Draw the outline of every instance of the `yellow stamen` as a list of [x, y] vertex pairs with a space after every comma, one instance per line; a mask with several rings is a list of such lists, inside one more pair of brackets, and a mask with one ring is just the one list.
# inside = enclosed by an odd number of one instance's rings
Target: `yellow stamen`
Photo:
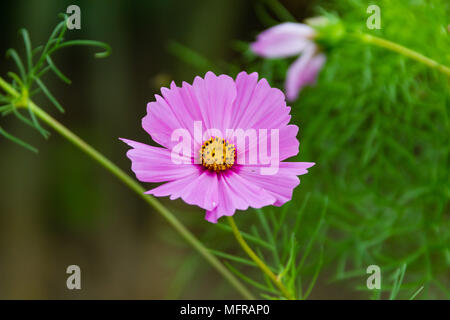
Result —
[[235, 150], [235, 146], [223, 139], [218, 137], [211, 137], [210, 139], [205, 141], [202, 146], [200, 152], [201, 159], [202, 165], [208, 169], [216, 172], [223, 171], [233, 166], [236, 157]]

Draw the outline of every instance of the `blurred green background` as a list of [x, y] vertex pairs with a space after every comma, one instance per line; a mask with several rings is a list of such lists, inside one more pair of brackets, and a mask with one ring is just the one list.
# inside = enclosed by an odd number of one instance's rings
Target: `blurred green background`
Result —
[[[306, 89], [294, 106], [294, 122], [300, 125], [300, 160], [318, 162], [296, 191], [288, 213], [294, 215], [308, 194], [312, 196], [305, 220], [305, 232], [297, 236], [307, 238], [316, 224], [325, 197], [329, 200], [325, 232], [319, 235], [327, 240], [326, 265], [311, 298], [368, 298], [354, 287], [365, 284], [365, 266], [379, 264], [390, 272], [404, 263], [412, 264], [411, 290], [423, 284], [434, 283], [436, 288], [426, 285], [427, 297], [447, 297], [450, 260], [449, 242], [448, 81], [425, 68], [395, 55], [371, 48], [356, 49], [354, 44], [345, 44], [328, 55], [328, 61], [316, 87]], [[240, 298], [237, 294], [154, 212], [106, 171], [55, 133], [47, 141], [18, 122], [0, 119], [2, 126], [39, 148], [38, 156], [3, 139], [0, 143], [0, 298], [119, 298], [123, 299], [188, 298]], [[13, 46], [23, 53], [23, 44], [17, 32], [22, 26], [29, 30], [33, 45], [42, 44], [58, 21], [57, 14], [65, 11], [69, 4], [78, 4], [82, 10], [81, 30], [67, 31], [68, 39], [91, 39], [107, 42], [112, 48], [113, 54], [105, 59], [94, 59], [92, 48], [70, 48], [55, 54], [54, 61], [73, 82], [69, 87], [51, 75], [45, 79], [47, 85], [66, 109], [66, 114], [52, 113], [57, 119], [131, 174], [129, 161], [125, 156], [127, 147], [117, 139], [123, 137], [150, 143], [150, 139], [140, 125], [148, 101], [172, 80], [188, 82], [208, 69], [233, 73], [240, 69], [259, 72], [280, 88], [289, 60], [264, 61], [251, 55], [241, 41], [252, 42], [256, 34], [273, 23], [277, 17], [264, 12], [259, 1], [220, 0], [206, 1], [45, 1], [5, 1], [0, 3], [1, 53]], [[433, 25], [418, 34], [416, 28], [424, 17], [450, 22], [447, 5], [439, 18], [433, 10], [423, 12], [423, 1], [416, 1], [417, 6], [405, 12], [410, 1], [405, 1], [402, 6], [392, 7], [383, 22], [383, 34], [448, 64], [448, 34], [431, 37]], [[209, 247], [239, 252], [230, 234], [219, 232], [203, 219], [203, 211], [178, 201], [161, 200]], [[281, 2], [298, 21], [316, 14], [316, 5], [341, 13], [349, 24], [365, 26], [367, 1], [307, 1], [287, 0]], [[69, 291], [66, 287], [66, 266], [78, 264], [82, 271], [82, 291]], [[256, 224], [253, 211], [237, 216], [243, 231]], [[3, 76], [14, 67], [11, 60], [0, 59], [0, 72]], [[47, 111], [52, 110], [44, 96], [35, 101]], [[318, 253], [313, 251], [312, 265]]]

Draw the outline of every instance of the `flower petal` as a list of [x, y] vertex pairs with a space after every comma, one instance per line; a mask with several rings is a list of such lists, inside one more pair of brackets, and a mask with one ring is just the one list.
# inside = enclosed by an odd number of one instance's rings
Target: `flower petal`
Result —
[[293, 101], [296, 100], [302, 88], [306, 85], [315, 83], [319, 72], [326, 60], [326, 56], [321, 53], [316, 54], [317, 48], [315, 44], [312, 43], [306, 47], [304, 52], [290, 67], [287, 73], [285, 88], [286, 86], [286, 94], [289, 101]]
[[195, 106], [200, 110], [206, 127], [204, 130], [213, 128], [222, 131], [222, 139], [226, 129], [231, 127], [231, 118], [233, 110], [232, 106], [236, 96], [236, 86], [234, 80], [230, 77], [226, 75], [221, 75], [217, 76], [211, 72], [207, 72], [204, 79], [199, 77], [196, 77], [192, 86], [192, 92], [195, 97], [196, 104]]
[[[299, 144], [296, 136], [298, 132], [298, 127], [294, 125], [288, 125], [291, 118], [290, 113], [291, 108], [286, 106], [285, 96], [283, 92], [276, 88], [271, 88], [266, 79], [262, 79], [258, 82], [258, 73], [247, 74], [246, 72], [240, 72], [236, 79], [237, 96], [233, 105], [233, 117], [231, 122], [233, 129], [241, 129], [245, 131], [249, 129], [255, 129], [258, 136], [260, 128], [267, 130], [268, 148], [270, 153], [270, 135], [272, 129], [278, 129], [279, 137], [279, 160], [281, 161], [297, 154]], [[246, 142], [245, 149], [237, 149], [237, 156], [240, 164], [242, 159], [249, 160], [249, 151], [257, 154], [258, 150], [252, 149], [249, 142]], [[226, 139], [238, 142], [231, 136], [227, 136]], [[255, 149], [258, 146], [254, 145]]]
[[305, 24], [297, 23], [288, 23], [290, 22], [280, 24], [266, 30], [257, 36], [257, 41], [251, 45], [251, 49], [257, 54], [267, 58], [287, 57], [300, 54], [315, 35], [314, 29]]
[[232, 216], [235, 212], [236, 209], [241, 210], [246, 210], [249, 206], [255, 208], [260, 208], [275, 203], [276, 198], [268, 192], [256, 185], [241, 177], [233, 171], [228, 171], [227, 173], [219, 175], [218, 204], [213, 210], [207, 210], [205, 217], [208, 222], [216, 223], [219, 218], [223, 216]]
[[137, 179], [144, 182], [159, 182], [177, 180], [198, 172], [198, 168], [192, 163], [192, 158], [184, 158], [179, 155], [172, 155], [168, 149], [151, 146], [130, 140], [124, 139], [120, 139], [132, 147], [127, 153], [128, 158], [132, 161], [132, 170], [136, 175]]
[[[233, 79], [226, 75], [216, 76], [213, 72], [208, 72], [204, 79], [196, 77], [192, 86], [184, 82], [181, 88], [176, 86], [173, 81], [170, 88], [161, 88], [161, 95], [155, 95], [156, 101], [150, 102], [147, 107], [147, 115], [143, 118], [142, 123], [143, 128], [149, 133], [154, 141], [168, 149], [172, 149], [179, 142], [171, 140], [172, 133], [178, 129], [185, 129], [190, 135], [191, 139], [195, 139], [194, 130], [194, 122], [198, 121], [202, 123], [202, 128], [203, 132], [210, 128], [215, 128], [224, 132], [226, 127], [230, 126], [229, 122], [232, 112], [232, 104], [236, 96], [236, 87]], [[194, 141], [194, 152], [202, 141]]]
[[293, 190], [300, 182], [298, 175], [306, 174], [308, 168], [313, 166], [315, 163], [307, 162], [281, 162], [279, 165], [278, 172], [273, 175], [263, 175], [259, 172], [262, 166], [241, 166], [236, 169], [241, 177], [250, 183], [263, 189], [274, 197], [276, 198], [275, 206], [280, 206], [291, 199], [292, 197]]
[[170, 196], [171, 201], [181, 197], [187, 204], [196, 205], [207, 210], [212, 210], [217, 206], [219, 201], [218, 194], [218, 178], [216, 173], [208, 170], [198, 170], [194, 173], [181, 179], [169, 182], [150, 190], [145, 193], [147, 194], [151, 194], [159, 197]]
[[263, 128], [267, 129], [274, 128], [279, 128], [288, 124], [290, 120], [290, 108], [286, 106], [285, 95], [281, 90], [271, 87], [265, 78], [257, 81], [258, 73], [247, 74], [246, 72], [242, 72], [237, 75], [236, 82], [237, 96], [233, 106], [233, 115], [232, 128], [236, 129]]

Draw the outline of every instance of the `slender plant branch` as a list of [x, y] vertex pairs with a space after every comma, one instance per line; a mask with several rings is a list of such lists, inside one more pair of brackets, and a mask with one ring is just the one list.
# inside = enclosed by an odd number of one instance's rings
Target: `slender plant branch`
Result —
[[22, 95], [0, 77], [0, 87], [17, 100], [15, 107], [18, 108], [27, 106], [31, 112], [80, 149], [101, 165], [115, 176], [128, 187], [136, 193], [167, 220], [172, 227], [191, 245], [237, 290], [247, 299], [255, 299], [254, 297], [228, 269], [183, 225], [172, 213], [155, 198], [144, 193], [146, 190], [137, 182], [107, 158], [76, 135], [39, 107], [31, 100], [23, 101]]
[[264, 273], [270, 278], [288, 300], [295, 300], [295, 298], [284, 285], [279, 277], [276, 276], [270, 269], [257, 255], [250, 247], [245, 240], [241, 234], [232, 216], [228, 216], [227, 218], [230, 225], [235, 236], [235, 237], [240, 245], [247, 254], [258, 266], [262, 271]]
[[422, 63], [434, 69], [436, 69], [448, 76], [450, 76], [450, 68], [413, 50], [391, 41], [375, 36], [365, 33], [359, 33], [355, 36], [366, 43], [381, 47], [398, 53]]

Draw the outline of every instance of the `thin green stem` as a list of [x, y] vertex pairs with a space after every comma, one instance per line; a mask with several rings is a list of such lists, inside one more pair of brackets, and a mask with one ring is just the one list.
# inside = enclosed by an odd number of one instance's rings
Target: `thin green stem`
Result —
[[5, 91], [7, 93], [16, 98], [20, 96], [20, 94], [8, 83], [2, 78], [0, 76], [0, 87], [2, 87]]
[[410, 58], [422, 63], [434, 69], [436, 69], [448, 76], [450, 76], [450, 68], [432, 59], [427, 57], [422, 54], [401, 45], [391, 41], [365, 33], [359, 33], [354, 35], [364, 42], [384, 48], [393, 51]]
[[[28, 104], [31, 111], [39, 118], [46, 123], [65, 138], [79, 148], [85, 153], [100, 164], [115, 176], [164, 217], [175, 230], [191, 245], [236, 289], [247, 299], [255, 299], [254, 297], [228, 269], [186, 228], [172, 213], [155, 198], [144, 193], [146, 190], [135, 180], [128, 175], [116, 165], [60, 123], [39, 107], [32, 101], [28, 99]], [[20, 94], [0, 77], [0, 85], [7, 93], [16, 98], [20, 98]]]
[[288, 300], [295, 300], [295, 298], [287, 289], [282, 282], [270, 269], [257, 255], [250, 247], [244, 239], [239, 230], [232, 216], [228, 216], [227, 218], [235, 236], [235, 237], [240, 245], [247, 254], [257, 265], [274, 283]]

